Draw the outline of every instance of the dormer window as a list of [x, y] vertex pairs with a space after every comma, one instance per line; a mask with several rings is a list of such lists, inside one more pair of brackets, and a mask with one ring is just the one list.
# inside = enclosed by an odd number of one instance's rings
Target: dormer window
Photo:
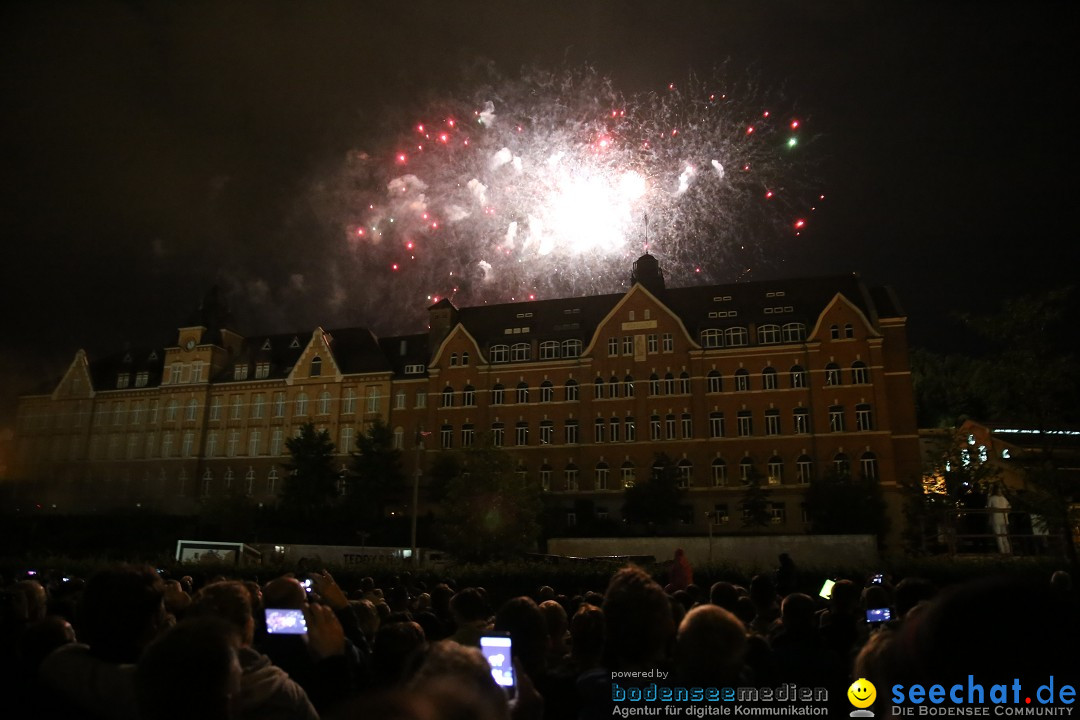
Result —
[[135, 381], [135, 387], [145, 387], [148, 382], [148, 371], [141, 371], [136, 374]]
[[320, 357], [316, 356], [311, 360], [309, 370], [309, 377], [316, 377], [321, 376], [322, 365], [322, 361]]
[[404, 367], [404, 373], [408, 375], [421, 374], [425, 372], [426, 366], [423, 364], [411, 364]]
[[234, 366], [234, 380], [246, 380], [248, 376], [249, 369], [247, 364], [238, 364]]
[[117, 381], [116, 386], [119, 389], [123, 389], [128, 387], [130, 382], [130, 373], [119, 373], [117, 377]]
[[264, 379], [269, 376], [270, 366], [270, 362], [261, 362], [256, 364], [255, 373], [255, 379]]

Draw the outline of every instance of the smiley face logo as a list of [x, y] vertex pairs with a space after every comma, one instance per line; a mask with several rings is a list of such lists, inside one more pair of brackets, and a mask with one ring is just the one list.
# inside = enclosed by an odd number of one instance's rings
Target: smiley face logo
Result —
[[873, 704], [876, 698], [876, 689], [874, 685], [864, 678], [859, 678], [849, 686], [847, 693], [848, 699], [854, 707], [862, 709], [866, 708]]

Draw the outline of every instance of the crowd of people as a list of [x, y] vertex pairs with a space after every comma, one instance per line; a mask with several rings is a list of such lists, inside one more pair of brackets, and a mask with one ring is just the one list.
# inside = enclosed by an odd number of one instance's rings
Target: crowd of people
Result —
[[[585, 590], [542, 586], [506, 600], [493, 598], [482, 586], [462, 587], [449, 577], [429, 586], [406, 573], [343, 588], [328, 571], [281, 576], [264, 584], [227, 577], [172, 577], [147, 567], [119, 566], [101, 570], [88, 579], [27, 577], [1, 586], [0, 657], [5, 714], [116, 720], [230, 719], [549, 720], [611, 717], [612, 678], [659, 671], [674, 684], [698, 687], [778, 687], [789, 683], [828, 690], [830, 710], [847, 715], [846, 687], [857, 677], [868, 678], [880, 689], [896, 683], [944, 683], [973, 674], [987, 685], [1007, 676], [1076, 677], [1077, 606], [1070, 575], [1060, 570], [1048, 582], [1034, 585], [994, 578], [940, 589], [919, 578], [837, 579], [828, 598], [800, 592], [794, 562], [783, 556], [777, 572], [754, 576], [746, 587], [726, 582], [696, 586], [689, 562], [677, 556], [664, 586], [636, 565], [617, 569], [604, 589]], [[496, 684], [479, 642], [490, 633], [511, 638], [514, 686], [510, 692]], [[267, 631], [266, 609], [295, 611], [302, 634], [272, 632], [287, 628], [275, 620]], [[866, 611], [888, 607], [887, 619], [868, 623]]]

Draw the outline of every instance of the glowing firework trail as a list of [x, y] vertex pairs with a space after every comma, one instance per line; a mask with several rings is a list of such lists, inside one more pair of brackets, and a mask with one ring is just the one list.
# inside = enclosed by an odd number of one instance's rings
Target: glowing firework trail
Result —
[[394, 152], [359, 159], [372, 187], [370, 195], [360, 191], [347, 229], [358, 253], [430, 296], [460, 293], [462, 302], [505, 301], [539, 295], [617, 291], [625, 286], [629, 261], [643, 251], [645, 214], [649, 216], [653, 251], [675, 282], [696, 273], [717, 276], [731, 248], [766, 243], [779, 229], [791, 236], [806, 227], [804, 196], [798, 184], [804, 141], [801, 119], [779, 105], [770, 106], [746, 85], [725, 90], [722, 83], [691, 80], [686, 89], [674, 85], [655, 93], [624, 98], [597, 74], [587, 70], [561, 74], [539, 73], [482, 88], [463, 101], [449, 101], [433, 107], [400, 140]]

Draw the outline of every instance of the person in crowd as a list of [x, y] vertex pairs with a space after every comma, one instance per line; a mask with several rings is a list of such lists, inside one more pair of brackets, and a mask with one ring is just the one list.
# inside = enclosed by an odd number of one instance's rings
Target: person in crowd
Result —
[[79, 610], [77, 634], [83, 642], [66, 644], [50, 654], [40, 665], [39, 679], [55, 715], [66, 711], [72, 716], [125, 719], [136, 718], [138, 713], [134, 684], [135, 665], [144, 648], [161, 632], [169, 626], [169, 618], [164, 607], [164, 586], [158, 574], [150, 567], [118, 566], [99, 571], [87, 583]]
[[[253, 648], [255, 622], [252, 612], [252, 598], [244, 583], [233, 581], [222, 581], [205, 586], [196, 595], [188, 613], [189, 618], [211, 617], [226, 621], [235, 635], [237, 649], [236, 654], [241, 670], [239, 693], [235, 707], [239, 718], [297, 720], [317, 720], [317, 714], [305, 691], [282, 670], [273, 664], [270, 659]], [[314, 623], [309, 629], [309, 644], [318, 647], [324, 640], [320, 633], [325, 634], [328, 624]]]
[[[148, 646], [140, 659], [134, 674], [134, 684], [139, 720], [188, 720], [193, 717], [203, 720], [235, 720], [244, 716], [237, 706], [241, 697], [242, 670], [237, 656], [234, 629], [224, 620], [208, 617], [184, 622], [171, 628]], [[317, 715], [297, 715], [298, 719]]]
[[462, 645], [479, 646], [479, 638], [490, 625], [492, 614], [486, 600], [478, 588], [465, 588], [453, 596], [450, 602], [450, 609], [456, 628], [450, 639]]
[[732, 613], [716, 605], [706, 604], [691, 609], [679, 625], [674, 656], [674, 678], [683, 685], [706, 687], [736, 687], [745, 680], [744, 665], [744, 656], [747, 640], [745, 627]]
[[675, 549], [674, 557], [669, 576], [669, 585], [672, 592], [676, 591], [683, 590], [689, 585], [693, 583], [693, 572], [692, 567], [682, 548]]

